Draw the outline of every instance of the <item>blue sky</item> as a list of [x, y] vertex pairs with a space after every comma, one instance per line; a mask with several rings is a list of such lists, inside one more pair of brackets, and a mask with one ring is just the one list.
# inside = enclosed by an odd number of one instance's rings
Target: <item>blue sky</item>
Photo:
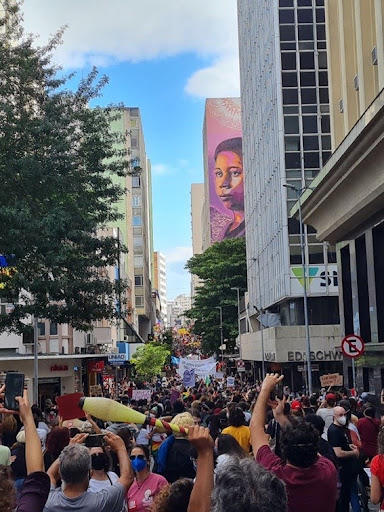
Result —
[[165, 253], [167, 260], [168, 298], [172, 299], [180, 293], [190, 293], [189, 275], [183, 268], [191, 252], [190, 184], [203, 181], [202, 130], [205, 98], [239, 95], [237, 48], [236, 0], [141, 0], [27, 0], [24, 7], [25, 26], [27, 30], [41, 35], [42, 43], [62, 25], [67, 25], [63, 43], [55, 55], [55, 60], [67, 70], [76, 70], [80, 78], [94, 64], [110, 79], [99, 104], [120, 103], [141, 108], [147, 154], [152, 163], [155, 249]]

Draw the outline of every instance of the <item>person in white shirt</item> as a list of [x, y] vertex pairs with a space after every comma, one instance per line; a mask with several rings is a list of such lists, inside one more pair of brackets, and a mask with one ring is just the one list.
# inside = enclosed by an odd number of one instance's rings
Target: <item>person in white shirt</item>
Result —
[[89, 483], [88, 492], [98, 492], [111, 486], [118, 481], [118, 475], [112, 471], [110, 471], [111, 461], [110, 457], [102, 447], [93, 447], [89, 449], [91, 457], [91, 464], [92, 468], [91, 473], [91, 477]]
[[316, 414], [320, 416], [325, 422], [324, 431], [322, 435], [322, 439], [328, 440], [328, 430], [329, 426], [333, 423], [334, 417], [334, 408], [336, 401], [336, 396], [332, 393], [328, 393], [325, 398], [325, 403], [318, 409]]

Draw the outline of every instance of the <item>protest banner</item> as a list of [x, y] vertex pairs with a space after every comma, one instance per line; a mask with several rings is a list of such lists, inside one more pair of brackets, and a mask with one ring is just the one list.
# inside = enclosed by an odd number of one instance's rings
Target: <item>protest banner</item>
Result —
[[194, 369], [188, 370], [187, 368], [184, 372], [183, 377], [183, 385], [187, 388], [196, 386], [195, 385], [196, 380], [195, 377], [195, 371]]
[[342, 386], [343, 384], [343, 375], [342, 375], [338, 373], [333, 373], [335, 374], [328, 374], [321, 376], [320, 375], [320, 380], [321, 386], [325, 388], [335, 386]]
[[132, 392], [132, 400], [138, 401], [141, 400], [145, 400], [150, 401], [152, 393], [151, 390], [142, 390], [134, 389]]
[[181, 378], [183, 377], [185, 370], [194, 370], [196, 376], [200, 378], [204, 378], [210, 375], [214, 375], [216, 372], [216, 360], [212, 357], [206, 359], [200, 360], [192, 360], [188, 358], [180, 358], [179, 367], [177, 371]]

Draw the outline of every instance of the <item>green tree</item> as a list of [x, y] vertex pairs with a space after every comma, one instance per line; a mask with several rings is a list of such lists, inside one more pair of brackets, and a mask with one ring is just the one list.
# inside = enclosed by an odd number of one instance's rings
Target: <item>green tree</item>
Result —
[[107, 79], [98, 77], [96, 69], [80, 82], [76, 91], [72, 92], [66, 89], [66, 78], [58, 78], [58, 69], [51, 64], [51, 53], [61, 41], [60, 32], [46, 47], [37, 47], [32, 36], [24, 37], [21, 26], [18, 5], [8, 8], [7, 17], [0, 18], [0, 26], [7, 27], [0, 35], [0, 252], [15, 270], [11, 275], [3, 270], [0, 274], [0, 288], [3, 296], [15, 306], [12, 313], [0, 316], [0, 330], [24, 331], [30, 314], [60, 323], [69, 323], [76, 328], [87, 330], [92, 321], [114, 317], [116, 296], [122, 291], [123, 283], [111, 282], [105, 272], [106, 266], [115, 265], [120, 251], [125, 251], [112, 236], [103, 235], [101, 229], [119, 219], [115, 205], [124, 191], [113, 182], [113, 176], [130, 173], [126, 150], [116, 150], [122, 140], [110, 131], [110, 122], [117, 111], [113, 109], [89, 108], [89, 102], [98, 96]]
[[193, 332], [203, 337], [202, 348], [205, 353], [210, 354], [219, 351], [220, 341], [220, 313], [216, 306], [223, 306], [223, 338], [228, 340], [229, 350], [233, 349], [238, 332], [237, 299], [237, 291], [230, 288], [237, 287], [245, 292], [247, 286], [246, 267], [246, 251], [244, 237], [235, 239], [228, 239], [213, 245], [203, 253], [192, 257], [187, 263], [186, 267], [192, 274], [196, 275], [202, 280], [202, 284], [198, 289], [191, 309], [187, 313], [188, 317], [194, 320]]
[[145, 380], [150, 380], [161, 372], [167, 358], [170, 354], [170, 350], [165, 346], [155, 342], [147, 343], [138, 348], [134, 355], [132, 357], [132, 361], [135, 365], [136, 372], [138, 376]]

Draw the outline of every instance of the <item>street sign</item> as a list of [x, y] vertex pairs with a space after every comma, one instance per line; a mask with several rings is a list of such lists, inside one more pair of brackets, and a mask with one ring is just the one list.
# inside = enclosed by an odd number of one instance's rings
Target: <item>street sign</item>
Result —
[[344, 356], [352, 358], [356, 358], [362, 355], [365, 349], [365, 345], [363, 339], [357, 335], [353, 334], [345, 337], [342, 341], [341, 348]]
[[243, 360], [238, 360], [236, 363], [238, 372], [245, 372], [245, 364]]

